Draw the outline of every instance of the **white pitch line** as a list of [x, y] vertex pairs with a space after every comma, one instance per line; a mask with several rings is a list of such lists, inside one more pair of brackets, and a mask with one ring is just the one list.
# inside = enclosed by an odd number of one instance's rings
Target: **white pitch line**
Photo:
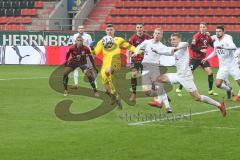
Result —
[[0, 79], [0, 81], [4, 81], [13, 80], [27, 80], [40, 79], [46, 79], [50, 77], [32, 77], [30, 78], [12, 78]]
[[[180, 128], [196, 128], [211, 129], [219, 129], [234, 130], [238, 129], [240, 128], [228, 127], [223, 127], [211, 126], [213, 127], [209, 126], [194, 126], [180, 125], [170, 125], [172, 126], [168, 125], [160, 124], [161, 125], [157, 125], [158, 126], [164, 127], [168, 127], [171, 126], [169, 127]], [[146, 125], [149, 126], [157, 126], [150, 124]]]
[[[128, 125], [141, 125], [154, 122], [167, 120], [171, 120], [175, 117], [171, 118], [165, 118], [152, 120], [148, 121], [144, 121], [138, 122], [128, 123]], [[189, 116], [201, 115], [205, 114], [219, 111], [219, 109], [215, 109], [213, 110], [205, 111], [201, 112], [197, 112], [189, 114], [184, 115], [182, 115], [186, 117]], [[227, 110], [232, 110], [230, 109], [240, 108], [240, 106], [235, 106], [233, 107], [229, 107], [225, 109]]]

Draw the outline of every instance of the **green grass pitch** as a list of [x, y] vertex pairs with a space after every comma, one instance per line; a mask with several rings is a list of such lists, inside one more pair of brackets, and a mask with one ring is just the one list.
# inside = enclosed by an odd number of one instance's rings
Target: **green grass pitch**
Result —
[[[172, 91], [169, 94], [172, 100], [171, 105], [175, 114], [180, 115], [189, 114], [191, 111], [192, 116], [179, 119], [163, 118], [159, 120], [150, 122], [142, 123], [144, 121], [149, 121], [145, 115], [156, 114], [165, 114], [164, 108], [160, 109], [149, 107], [147, 104], [152, 98], [138, 98], [136, 106], [129, 106], [124, 102], [122, 112], [116, 108], [112, 111], [102, 116], [95, 119], [83, 122], [75, 121], [63, 121], [56, 117], [54, 110], [57, 103], [66, 98], [63, 95], [51, 89], [48, 82], [48, 78], [56, 67], [43, 66], [3, 65], [0, 68], [0, 160], [135, 160], [154, 160], [158, 159], [165, 160], [184, 160], [188, 159], [201, 160], [235, 160], [240, 159], [240, 142], [239, 138], [240, 128], [240, 103], [227, 100], [225, 102], [226, 106], [229, 110], [226, 118], [222, 117], [221, 113], [212, 106], [194, 101], [184, 90], [182, 98]], [[76, 113], [86, 112], [98, 106], [99, 100], [82, 96], [70, 96], [66, 97], [74, 101], [70, 111]], [[201, 94], [207, 95], [208, 88], [207, 77], [203, 70], [197, 69], [194, 73], [195, 82]], [[220, 94], [212, 98], [220, 100], [227, 94], [223, 91], [215, 88], [213, 89]], [[239, 88], [232, 78], [230, 80], [236, 94]], [[139, 119], [133, 117], [131, 120], [126, 115], [135, 115], [140, 113], [142, 117]], [[98, 77], [99, 88], [101, 89], [101, 79]], [[89, 86], [86, 82], [81, 82], [81, 85]], [[170, 68], [169, 71], [174, 71], [174, 68]], [[69, 82], [72, 83], [72, 77]]]

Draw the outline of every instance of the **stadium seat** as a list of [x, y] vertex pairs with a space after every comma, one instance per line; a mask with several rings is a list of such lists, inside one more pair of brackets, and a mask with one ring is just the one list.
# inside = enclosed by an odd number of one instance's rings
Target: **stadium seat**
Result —
[[41, 1], [35, 1], [34, 7], [37, 8], [42, 8], [43, 6], [43, 2]]
[[10, 8], [8, 9], [4, 9], [7, 11], [5, 12], [7, 17], [14, 16], [14, 9]]
[[27, 8], [31, 8], [30, 9], [34, 7], [35, 3], [35, 1], [33, 0], [29, 0], [31, 1], [27, 1]]
[[[198, 31], [198, 24], [202, 21], [207, 22], [210, 29], [223, 22], [220, 20], [224, 20], [223, 24], [231, 26], [235, 24], [239, 23], [240, 12], [239, 7], [239, 3], [235, 0], [228, 0], [230, 1], [223, 0], [219, 1], [215, 0], [168, 0], [170, 1], [162, 0], [120, 0], [115, 3], [115, 8], [111, 10], [109, 15], [114, 19], [113, 22], [119, 25], [122, 30], [124, 27], [120, 25], [128, 25], [128, 29], [133, 27], [129, 27], [136, 24], [138, 22], [146, 23], [145, 27], [149, 29], [153, 26], [162, 25], [167, 29], [172, 31], [176, 29], [182, 30], [187, 29], [194, 31]], [[106, 23], [111, 21], [111, 18], [107, 17], [105, 21]]]
[[0, 24], [4, 24], [7, 23], [7, 17], [0, 17]]
[[27, 8], [27, 1], [19, 1], [19, 7], [22, 8]]

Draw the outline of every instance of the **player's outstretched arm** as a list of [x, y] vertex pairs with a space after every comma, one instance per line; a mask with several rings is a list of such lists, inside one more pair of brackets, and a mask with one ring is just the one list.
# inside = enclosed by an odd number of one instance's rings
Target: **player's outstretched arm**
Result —
[[136, 56], [136, 55], [144, 53], [140, 50], [143, 49], [145, 49], [147, 44], [147, 41], [146, 40], [144, 41], [136, 47], [133, 55], [131, 56]]
[[92, 54], [97, 55], [100, 53], [102, 53], [100, 52], [104, 49], [103, 48], [102, 40], [98, 41], [98, 42], [95, 48], [92, 46], [91, 45], [91, 50]]
[[152, 52], [153, 52], [160, 55], [173, 56], [174, 52], [176, 49], [175, 47], [167, 47], [163, 50], [159, 50], [159, 51], [153, 48], [151, 48]]
[[176, 47], [177, 50], [186, 48], [190, 45], [189, 44], [188, 42], [181, 42], [178, 47]]
[[217, 54], [216, 49], [214, 49], [214, 51], [201, 61], [203, 64], [208, 60], [212, 58]]

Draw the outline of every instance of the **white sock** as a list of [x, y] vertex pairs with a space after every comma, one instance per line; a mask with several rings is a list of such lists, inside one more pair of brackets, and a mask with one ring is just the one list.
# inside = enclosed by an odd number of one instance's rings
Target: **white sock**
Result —
[[201, 95], [201, 101], [205, 103], [209, 104], [219, 107], [222, 105], [220, 103], [214, 100], [207, 96], [203, 95]]
[[77, 85], [78, 83], [78, 69], [77, 67], [74, 71], [74, 84]]
[[170, 106], [166, 92], [165, 94], [163, 94], [162, 93], [161, 98], [165, 106], [165, 108], [170, 108]]
[[162, 96], [157, 96], [157, 101], [160, 103], [162, 103]]
[[239, 89], [238, 96], [240, 96], [240, 91]]
[[224, 84], [226, 83], [222, 83], [220, 87], [220, 88], [225, 90], [228, 91], [230, 90], [230, 87], [226, 85]]

